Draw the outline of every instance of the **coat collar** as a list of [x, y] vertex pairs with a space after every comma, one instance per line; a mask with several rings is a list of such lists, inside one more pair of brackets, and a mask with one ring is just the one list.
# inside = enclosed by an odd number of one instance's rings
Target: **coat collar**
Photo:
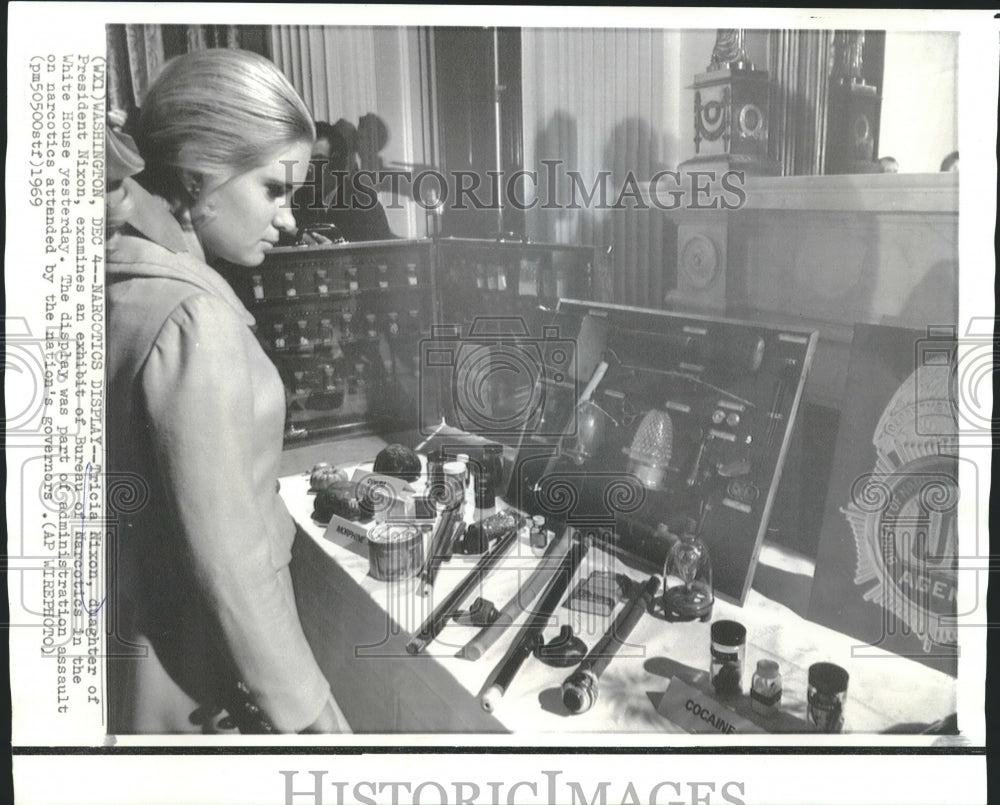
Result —
[[138, 277], [173, 279], [188, 283], [222, 299], [249, 325], [253, 325], [255, 320], [222, 275], [192, 254], [193, 250], [187, 239], [194, 236], [185, 232], [161, 199], [150, 194], [131, 179], [126, 179], [127, 192], [132, 206], [125, 222], [138, 234], [118, 233], [109, 240], [107, 249], [108, 257], [107, 270], [109, 281]]

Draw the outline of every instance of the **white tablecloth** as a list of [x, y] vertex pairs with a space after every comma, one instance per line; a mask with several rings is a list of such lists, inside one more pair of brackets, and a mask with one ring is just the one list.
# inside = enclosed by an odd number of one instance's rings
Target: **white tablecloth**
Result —
[[[431, 610], [479, 559], [457, 555], [441, 567], [432, 597], [419, 597], [416, 579], [387, 583], [370, 578], [367, 548], [342, 537], [330, 537], [311, 518], [313, 499], [305, 472], [280, 479], [287, 506], [318, 547], [309, 564], [302, 618], [312, 640], [325, 643], [317, 653], [356, 732], [468, 732], [508, 730], [520, 736], [573, 733], [680, 733], [680, 728], [656, 711], [672, 676], [708, 691], [709, 623], [671, 623], [645, 614], [600, 681], [599, 699], [588, 712], [571, 716], [561, 703], [560, 686], [572, 669], [552, 668], [529, 656], [493, 716], [479, 719], [477, 698], [489, 673], [505, 653], [516, 629], [506, 633], [475, 663], [454, 654], [479, 631], [474, 627], [452, 624], [419, 656], [407, 656], [402, 648]], [[790, 591], [808, 589], [812, 564], [765, 543], [754, 587], [742, 608], [717, 599], [712, 618], [737, 620], [747, 627], [744, 693], [759, 658], [778, 661], [784, 682], [783, 712], [804, 721], [808, 665], [822, 660], [836, 663], [850, 672], [845, 731], [850, 737], [891, 731], [913, 732], [956, 711], [956, 680], [919, 663], [867, 647], [859, 657], [857, 640], [805, 620], [781, 600], [795, 604]], [[465, 601], [466, 608], [478, 594], [502, 608], [538, 561], [522, 541]], [[581, 614], [560, 606], [545, 633], [546, 640], [555, 635], [563, 623], [570, 623], [590, 648], [600, 638], [612, 618]], [[599, 548], [591, 548], [576, 578], [580, 580], [595, 570], [613, 570], [643, 581], [647, 577]], [[750, 705], [745, 695], [735, 709], [748, 714]], [[880, 744], [892, 739], [882, 736], [860, 742]], [[352, 702], [364, 700], [351, 717]], [[333, 561], [321, 568], [320, 556]], [[410, 676], [424, 685], [408, 685]]]

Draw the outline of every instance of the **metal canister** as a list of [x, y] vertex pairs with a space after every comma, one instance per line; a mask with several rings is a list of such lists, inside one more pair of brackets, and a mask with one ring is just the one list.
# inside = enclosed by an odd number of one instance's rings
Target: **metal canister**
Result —
[[369, 549], [369, 575], [378, 580], [387, 581], [405, 579], [415, 576], [423, 564], [423, 534], [420, 528], [412, 524], [385, 523], [374, 528], [367, 538]]

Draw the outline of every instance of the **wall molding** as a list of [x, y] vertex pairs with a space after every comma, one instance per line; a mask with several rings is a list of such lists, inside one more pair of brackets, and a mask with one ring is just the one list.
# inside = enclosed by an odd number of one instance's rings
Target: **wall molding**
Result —
[[[959, 173], [936, 173], [932, 174], [870, 174], [815, 176], [769, 177], [746, 176], [743, 185], [747, 200], [740, 210], [775, 210], [910, 213], [933, 213], [958, 214], [959, 198]], [[680, 201], [671, 197], [670, 191], [676, 192], [678, 184], [669, 177], [664, 177], [662, 181], [645, 187], [644, 201], [668, 214], [696, 215], [700, 213], [719, 214], [719, 209], [692, 209], [692, 196], [689, 183], [684, 181], [685, 195]], [[699, 183], [704, 187], [706, 180], [701, 179]], [[703, 205], [705, 200], [703, 195], [700, 200]]]

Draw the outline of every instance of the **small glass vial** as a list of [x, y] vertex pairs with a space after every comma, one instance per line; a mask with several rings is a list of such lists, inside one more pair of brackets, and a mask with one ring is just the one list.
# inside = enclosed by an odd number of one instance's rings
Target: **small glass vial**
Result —
[[258, 301], [265, 299], [265, 290], [263, 284], [263, 279], [262, 275], [256, 274], [252, 276], [252, 288], [253, 298]]
[[763, 659], [758, 661], [752, 680], [750, 694], [752, 710], [765, 716], [781, 710], [782, 680], [778, 663], [772, 660]]
[[354, 336], [353, 329], [353, 314], [349, 311], [344, 311], [341, 315], [341, 327], [342, 337], [344, 341], [348, 342], [352, 341]]
[[323, 296], [328, 295], [329, 291], [329, 284], [326, 270], [317, 270], [315, 273], [315, 285], [317, 294]]
[[309, 337], [308, 328], [308, 321], [304, 319], [297, 320], [297, 328], [298, 346], [302, 349], [310, 349], [312, 346], [312, 342]]
[[488, 270], [487, 275], [487, 290], [493, 292], [498, 291], [498, 280], [499, 266], [491, 265]]
[[323, 345], [328, 345], [332, 343], [334, 339], [332, 324], [330, 318], [322, 318], [320, 321], [320, 340]]
[[500, 264], [497, 271], [497, 291], [501, 292], [505, 292], [508, 286], [507, 277], [507, 266]]
[[407, 274], [407, 282], [410, 287], [418, 287], [418, 282], [417, 267], [415, 263], [409, 263], [406, 268]]
[[286, 347], [286, 342], [284, 330], [284, 325], [281, 323], [275, 323], [273, 326], [273, 338], [274, 348], [277, 350], [284, 350]]
[[385, 264], [380, 264], [377, 266], [378, 278], [378, 287], [380, 291], [388, 290], [389, 286], [388, 273], [388, 266]]
[[390, 338], [395, 339], [399, 334], [400, 330], [398, 318], [398, 313], [394, 311], [388, 312], [387, 321], [387, 331]]
[[729, 620], [720, 620], [711, 625], [711, 658], [710, 671], [712, 684], [718, 694], [726, 696], [738, 695], [742, 693], [742, 678], [745, 656], [746, 628], [738, 622]]
[[297, 293], [295, 282], [295, 276], [294, 272], [286, 272], [284, 275], [284, 291], [286, 297], [295, 297]]
[[328, 390], [334, 389], [336, 386], [334, 378], [335, 376], [333, 366], [329, 364], [324, 364], [322, 367], [325, 388]]
[[530, 529], [529, 536], [529, 542], [533, 554], [537, 556], [542, 556], [545, 552], [548, 546], [548, 533], [544, 528], [533, 524]]
[[376, 317], [376, 313], [365, 313], [367, 337], [372, 340], [378, 340], [378, 335]]
[[346, 287], [348, 292], [353, 294], [359, 290], [358, 274], [358, 270], [356, 266], [351, 266], [346, 269]]
[[823, 733], [839, 733], [843, 731], [844, 723], [844, 711], [849, 678], [848, 671], [837, 665], [826, 661], [810, 665], [808, 672], [807, 708], [809, 725], [816, 731]]

